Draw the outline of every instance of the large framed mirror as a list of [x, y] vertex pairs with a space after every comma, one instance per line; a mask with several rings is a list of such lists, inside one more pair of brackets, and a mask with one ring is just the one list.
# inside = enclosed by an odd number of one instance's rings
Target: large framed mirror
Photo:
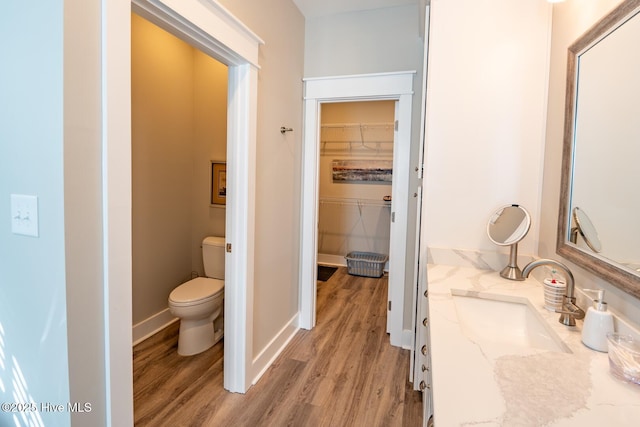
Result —
[[[557, 253], [640, 299], [640, 166], [640, 66], [638, 43], [640, 39], [640, 0], [625, 0], [569, 47], [568, 58], [561, 188], [557, 241]], [[591, 234], [598, 236], [598, 247], [584, 232], [587, 217]]]

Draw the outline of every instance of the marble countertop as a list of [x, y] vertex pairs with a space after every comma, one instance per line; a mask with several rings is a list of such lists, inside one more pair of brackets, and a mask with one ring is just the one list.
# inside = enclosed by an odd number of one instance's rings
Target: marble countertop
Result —
[[[429, 309], [434, 420], [437, 427], [465, 426], [640, 426], [640, 385], [625, 383], [610, 375], [607, 354], [589, 349], [581, 343], [582, 320], [574, 327], [567, 327], [558, 322], [559, 315], [544, 309], [543, 284], [532, 278], [519, 282], [502, 279], [496, 271], [465, 267], [429, 264], [428, 269]], [[543, 350], [493, 344], [489, 342], [475, 342], [466, 336], [458, 320], [451, 289], [470, 291], [524, 300], [525, 297], [568, 348], [569, 352]]]

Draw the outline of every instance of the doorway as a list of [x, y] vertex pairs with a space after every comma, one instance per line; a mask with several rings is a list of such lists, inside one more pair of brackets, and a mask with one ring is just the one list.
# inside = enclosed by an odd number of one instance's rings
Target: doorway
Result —
[[305, 122], [303, 166], [301, 234], [300, 307], [300, 327], [307, 329], [314, 328], [316, 320], [316, 289], [318, 238], [320, 125], [322, 104], [334, 102], [387, 100], [395, 102], [393, 165], [394, 175], [392, 184], [391, 223], [389, 254], [389, 279], [387, 328], [392, 346], [412, 346], [403, 337], [403, 325], [405, 286], [404, 282], [406, 263], [410, 167], [411, 118], [414, 72], [391, 73], [305, 79]]
[[[263, 42], [245, 26], [225, 10], [217, 9], [213, 10], [207, 9], [202, 15], [195, 12], [200, 4], [197, 0], [183, 1], [171, 8], [144, 0], [133, 0], [132, 9], [135, 13], [228, 66], [227, 159], [226, 181], [227, 185], [225, 239], [227, 243], [227, 253], [225, 259], [225, 349], [228, 357], [224, 367], [224, 386], [228, 391], [245, 392], [253, 381], [252, 362], [252, 325], [250, 319], [253, 306], [249, 284], [253, 282], [253, 257], [249, 250], [254, 247], [255, 201], [253, 197], [255, 181], [255, 141], [257, 85], [257, 60], [258, 46]], [[200, 20], [197, 28], [192, 24], [192, 20]], [[219, 38], [227, 39], [224, 44]]]
[[383, 270], [388, 271], [388, 263], [383, 260], [389, 254], [391, 215], [395, 100], [379, 101], [322, 103], [321, 108], [319, 179], [318, 265], [347, 266], [346, 258], [349, 254], [379, 260], [368, 264], [358, 263], [371, 267], [371, 271], [358, 272], [367, 275], [379, 275]]
[[227, 131], [227, 187], [231, 195], [227, 200], [226, 208], [229, 213], [225, 231], [227, 242], [235, 248], [226, 254], [225, 268], [230, 274], [226, 277], [225, 310], [232, 313], [225, 325], [225, 348], [229, 357], [224, 367], [224, 386], [228, 391], [245, 392], [253, 380], [252, 363], [252, 329], [251, 314], [253, 307], [251, 283], [253, 279], [254, 262], [250, 248], [254, 248], [255, 194], [255, 159], [258, 76], [258, 48], [263, 41], [224, 8], [215, 7], [207, 8], [198, 0], [184, 0], [168, 4], [144, 0], [118, 0], [103, 3], [102, 51], [103, 97], [103, 177], [104, 225], [105, 341], [106, 408], [108, 424], [131, 425], [133, 413], [131, 359], [132, 353], [131, 308], [131, 179], [130, 42], [130, 26], [123, 27], [123, 23], [129, 23], [132, 10], [151, 22], [194, 45], [229, 67], [229, 89]]
[[163, 329], [176, 320], [167, 307], [167, 296], [179, 285], [197, 276], [205, 277], [202, 253], [202, 243], [205, 236], [225, 236], [225, 197], [213, 200], [211, 161], [223, 168], [226, 160], [226, 138], [228, 70], [226, 66], [136, 14], [131, 14], [131, 79], [132, 163], [132, 308], [134, 345]]

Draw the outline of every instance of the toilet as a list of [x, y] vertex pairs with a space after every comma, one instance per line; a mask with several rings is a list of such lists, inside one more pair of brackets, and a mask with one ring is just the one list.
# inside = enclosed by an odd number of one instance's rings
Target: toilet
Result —
[[168, 300], [169, 312], [180, 319], [178, 346], [178, 354], [185, 356], [191, 356], [202, 352], [210, 348], [222, 338], [224, 330], [223, 326], [225, 247], [225, 237], [209, 237], [205, 238], [202, 243], [202, 253], [206, 277], [198, 277], [181, 284], [170, 293]]

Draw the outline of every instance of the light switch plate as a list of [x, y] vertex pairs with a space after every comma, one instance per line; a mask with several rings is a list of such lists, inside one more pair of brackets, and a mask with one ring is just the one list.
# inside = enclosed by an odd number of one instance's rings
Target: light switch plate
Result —
[[29, 195], [23, 195], [11, 194], [11, 218], [12, 232], [16, 234], [37, 237], [39, 236], [38, 223], [38, 200], [37, 196]]

